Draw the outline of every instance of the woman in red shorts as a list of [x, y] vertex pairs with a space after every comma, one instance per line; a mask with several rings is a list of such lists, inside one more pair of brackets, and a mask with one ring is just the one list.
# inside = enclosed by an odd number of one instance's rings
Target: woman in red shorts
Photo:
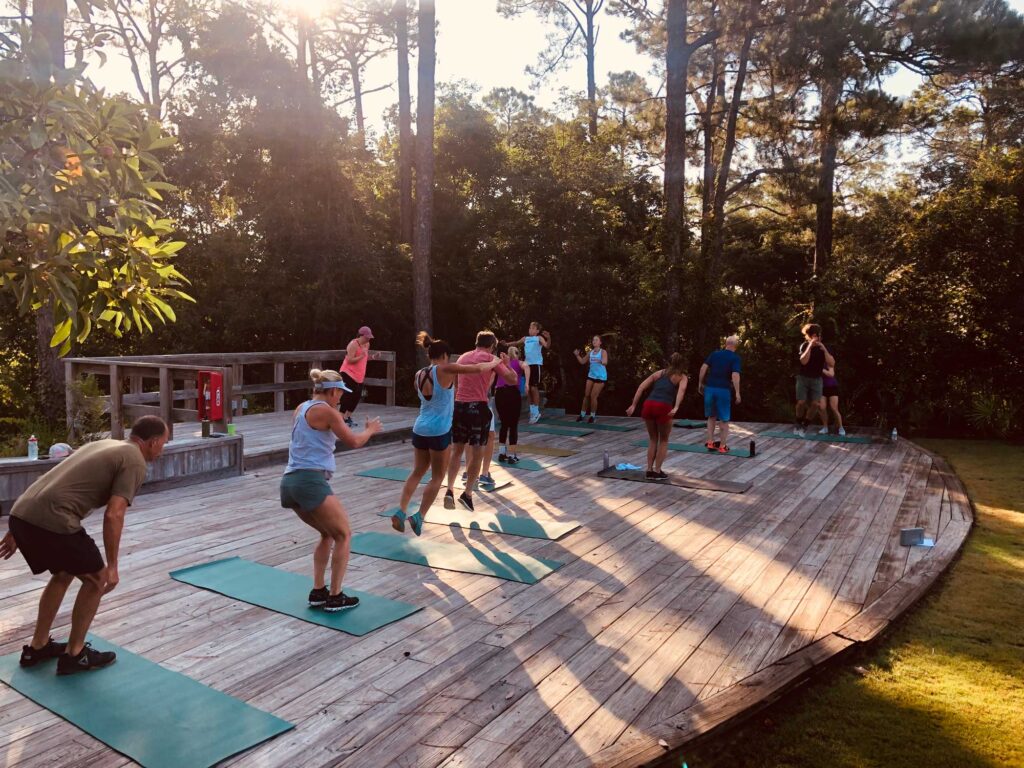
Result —
[[662, 464], [666, 456], [674, 418], [685, 394], [688, 379], [684, 371], [685, 360], [681, 354], [675, 352], [671, 357], [667, 368], [653, 373], [642, 382], [635, 393], [632, 404], [626, 411], [627, 415], [632, 416], [644, 391], [650, 389], [650, 393], [643, 405], [641, 414], [649, 435], [647, 455], [647, 479], [660, 480], [667, 479], [668, 475], [662, 471]]

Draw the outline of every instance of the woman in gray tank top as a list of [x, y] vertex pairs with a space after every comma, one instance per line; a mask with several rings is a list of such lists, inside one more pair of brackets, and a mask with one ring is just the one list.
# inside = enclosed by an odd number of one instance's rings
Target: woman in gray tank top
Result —
[[637, 389], [632, 404], [626, 411], [627, 415], [632, 416], [643, 393], [649, 389], [650, 393], [643, 405], [641, 414], [648, 432], [647, 465], [646, 478], [650, 480], [665, 480], [669, 476], [662, 471], [662, 465], [667, 454], [673, 421], [685, 395], [688, 379], [685, 373], [685, 361], [680, 353], [672, 353], [668, 368], [657, 371], [646, 378]]
[[[321, 535], [313, 553], [313, 588], [308, 599], [310, 605], [332, 612], [358, 606], [358, 598], [345, 595], [341, 589], [350, 555], [351, 531], [347, 514], [328, 482], [335, 470], [335, 439], [340, 440], [350, 448], [363, 447], [382, 427], [379, 418], [367, 419], [364, 431], [357, 434], [351, 431], [338, 410], [342, 395], [347, 389], [339, 372], [314, 369], [309, 374], [314, 386], [312, 398], [296, 408], [289, 448], [289, 461], [280, 485], [281, 506], [294, 510], [301, 520]], [[325, 577], [328, 561], [331, 566], [330, 589], [326, 586]]]

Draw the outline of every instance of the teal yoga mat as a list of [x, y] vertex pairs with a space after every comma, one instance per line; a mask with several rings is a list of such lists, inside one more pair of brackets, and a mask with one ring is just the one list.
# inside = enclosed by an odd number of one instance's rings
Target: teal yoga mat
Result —
[[293, 728], [292, 724], [90, 634], [89, 638], [97, 649], [116, 651], [118, 660], [106, 669], [57, 678], [54, 661], [23, 669], [19, 664], [20, 653], [0, 657], [0, 679], [23, 695], [146, 768], [206, 768]]
[[174, 571], [169, 574], [173, 579], [318, 625], [360, 636], [417, 612], [419, 607], [357, 590], [345, 589], [345, 593], [358, 597], [360, 601], [359, 607], [337, 612], [328, 612], [307, 605], [308, 594], [313, 585], [309, 577], [234, 557]]
[[[551, 540], [555, 540], [580, 527], [580, 523], [538, 519], [480, 512], [471, 512], [463, 510], [449, 510], [441, 508], [432, 508], [427, 514], [425, 522], [444, 525], [454, 525], [462, 528], [487, 531], [524, 537]], [[381, 517], [390, 517], [399, 509], [395, 507], [378, 513]]]
[[770, 431], [761, 433], [760, 436], [764, 437], [807, 440], [824, 442], [869, 444], [874, 442], [873, 438], [865, 436], [849, 436], [809, 434], [805, 436], [800, 436], [790, 433], [784, 432]]
[[540, 463], [532, 459], [520, 457], [519, 461], [513, 464], [509, 463], [503, 463], [501, 466], [506, 469], [514, 471], [518, 470], [529, 471], [538, 471], [546, 469], [546, 465]]
[[352, 540], [352, 553], [421, 565], [446, 570], [492, 576], [522, 583], [533, 584], [565, 564], [559, 561], [516, 553], [504, 552], [481, 545], [439, 542], [414, 538], [407, 535], [364, 532], [355, 535]]
[[524, 424], [519, 426], [519, 432], [549, 434], [573, 437], [581, 437], [594, 433], [589, 424], [586, 428], [577, 429], [566, 426], [552, 426], [549, 424], [536, 423], [538, 424]]
[[707, 421], [702, 421], [687, 419], [679, 419], [674, 422], [675, 427], [690, 428], [702, 428], [707, 426]]
[[625, 425], [609, 424], [597, 422], [592, 423], [586, 422], [577, 422], [573, 419], [545, 419], [541, 419], [541, 424], [547, 423], [552, 425], [564, 427], [577, 430], [592, 430], [603, 431], [626, 432], [638, 429], [640, 425]]
[[[411, 469], [404, 467], [380, 467], [364, 470], [356, 473], [357, 476], [405, 482], [411, 473]], [[480, 488], [489, 492], [503, 489], [511, 485], [513, 481], [507, 480], [498, 480], [493, 484], [479, 483]], [[424, 485], [428, 483], [432, 474], [428, 471], [421, 480], [419, 484]]]
[[[712, 452], [707, 450], [702, 443], [693, 444], [687, 443], [671, 443], [670, 441], [668, 448], [674, 451], [689, 452], [714, 456], [720, 456], [724, 455], [716, 451]], [[726, 455], [736, 457], [751, 458], [749, 451], [745, 451], [734, 449], [730, 449]], [[633, 442], [634, 446], [647, 448], [648, 444], [648, 439]]]

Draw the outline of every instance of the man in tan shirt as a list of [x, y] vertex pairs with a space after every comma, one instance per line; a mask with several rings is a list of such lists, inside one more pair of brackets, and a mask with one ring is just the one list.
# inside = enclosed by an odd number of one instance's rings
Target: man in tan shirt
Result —
[[[135, 422], [128, 440], [103, 440], [85, 445], [33, 483], [13, 504], [8, 532], [0, 542], [0, 557], [7, 560], [20, 548], [34, 575], [49, 570], [52, 576], [41, 596], [35, 632], [31, 644], [23, 647], [21, 666], [31, 666], [57, 656], [57, 675], [64, 675], [103, 667], [115, 661], [115, 653], [95, 650], [84, 640], [103, 596], [118, 585], [118, 554], [125, 512], [145, 479], [147, 464], [160, 456], [168, 437], [167, 425], [157, 416], [144, 416]], [[76, 577], [83, 582], [72, 610], [71, 630], [67, 644], [53, 641], [49, 632], [68, 588]], [[93, 539], [86, 533], [81, 523], [94, 509], [105, 506], [103, 536], [106, 564]]]

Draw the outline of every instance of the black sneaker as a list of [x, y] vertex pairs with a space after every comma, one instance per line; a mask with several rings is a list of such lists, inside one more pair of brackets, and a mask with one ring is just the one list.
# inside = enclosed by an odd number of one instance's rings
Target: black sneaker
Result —
[[309, 605], [315, 607], [323, 606], [326, 602], [329, 596], [329, 591], [326, 586], [319, 589], [315, 588], [310, 591], [308, 598]]
[[452, 490], [447, 490], [444, 497], [443, 504], [445, 509], [453, 510], [456, 508], [455, 503], [454, 495]]
[[651, 470], [647, 470], [645, 473], [645, 479], [650, 480], [654, 480], [659, 479], [657, 473]]
[[465, 509], [471, 512], [475, 511], [472, 498], [464, 491], [459, 497], [459, 501]]
[[23, 646], [23, 650], [20, 658], [20, 666], [25, 667], [30, 667], [53, 658], [57, 658], [64, 654], [66, 650], [66, 643], [55, 642], [51, 637], [43, 647], [39, 649], [34, 649], [29, 645]]
[[116, 660], [116, 654], [111, 651], [98, 651], [92, 648], [91, 644], [87, 642], [80, 653], [76, 656], [71, 656], [65, 652], [58, 658], [57, 669], [57, 676], [74, 674], [78, 672], [94, 670], [108, 666]]
[[657, 479], [663, 480], [667, 480], [669, 477], [669, 475], [663, 471], [659, 470], [654, 473]]
[[595, 423], [596, 419], [596, 417], [597, 416], [593, 415], [589, 417], [588, 422], [588, 423], [592, 424]]
[[520, 462], [520, 458], [516, 455], [512, 455], [507, 458], [507, 463], [512, 464], [517, 464]]
[[506, 463], [508, 460], [508, 456], [505, 454], [499, 454], [498, 459], [499, 463]]
[[585, 417], [584, 418], [584, 414], [581, 414], [577, 417], [576, 422], [583, 422]]
[[335, 612], [356, 607], [359, 605], [360, 600], [356, 597], [346, 595], [342, 592], [337, 595], [329, 595], [322, 609], [328, 612]]

